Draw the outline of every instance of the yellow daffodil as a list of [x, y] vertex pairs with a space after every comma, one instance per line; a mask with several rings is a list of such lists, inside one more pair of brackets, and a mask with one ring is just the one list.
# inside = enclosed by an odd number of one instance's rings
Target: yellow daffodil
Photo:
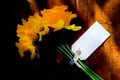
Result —
[[19, 42], [16, 42], [16, 46], [18, 47], [19, 51], [19, 52], [22, 58], [24, 55], [25, 51], [30, 51], [31, 53], [31, 59], [32, 59], [36, 56], [35, 49], [36, 51], [36, 47], [33, 43], [34, 41], [38, 39], [40, 41], [42, 41], [42, 37], [47, 34], [49, 33], [49, 29], [52, 28], [53, 30], [53, 32], [60, 30], [63, 28], [70, 30], [77, 31], [81, 29], [81, 27], [79, 26], [75, 26], [75, 24], [71, 25], [70, 26], [70, 21], [77, 16], [75, 15], [77, 14], [71, 14], [73, 13], [65, 10], [67, 10], [67, 6], [63, 5], [59, 6], [55, 6], [54, 8], [50, 9], [45, 9], [42, 11], [41, 12], [41, 17], [38, 12], [33, 15], [34, 16], [29, 16], [28, 20], [26, 20], [22, 19], [22, 25], [18, 24], [17, 29], [17, 35], [19, 38]]
[[[64, 5], [60, 6], [55, 6], [54, 8], [50, 9], [45, 9], [42, 11], [41, 12], [42, 15], [44, 20], [49, 24], [49, 26], [53, 28], [54, 30], [52, 31], [56, 31], [66, 27], [69, 27], [70, 23], [71, 20], [76, 17], [76, 14], [72, 14], [72, 12], [66, 11], [68, 7]], [[71, 29], [73, 29], [72, 27]]]

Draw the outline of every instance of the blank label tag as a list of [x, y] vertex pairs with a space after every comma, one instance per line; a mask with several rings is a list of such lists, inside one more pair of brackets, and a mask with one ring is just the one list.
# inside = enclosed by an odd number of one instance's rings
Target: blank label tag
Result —
[[76, 52], [81, 51], [80, 57], [79, 55], [80, 60], [85, 60], [99, 47], [110, 35], [109, 31], [108, 33], [97, 21], [83, 34], [81, 34], [83, 35], [79, 37], [76, 41], [76, 42], [73, 43], [71, 47], [71, 49], [76, 55]]

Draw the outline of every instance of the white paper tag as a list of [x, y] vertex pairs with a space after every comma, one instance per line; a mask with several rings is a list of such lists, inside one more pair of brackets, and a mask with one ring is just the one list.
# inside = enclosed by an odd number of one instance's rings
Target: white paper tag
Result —
[[76, 52], [80, 50], [81, 52], [80, 57], [79, 55], [80, 60], [85, 60], [99, 47], [110, 35], [110, 33], [108, 32], [96, 21], [86, 32], [81, 35], [83, 36], [81, 36], [72, 44], [71, 49], [76, 55]]

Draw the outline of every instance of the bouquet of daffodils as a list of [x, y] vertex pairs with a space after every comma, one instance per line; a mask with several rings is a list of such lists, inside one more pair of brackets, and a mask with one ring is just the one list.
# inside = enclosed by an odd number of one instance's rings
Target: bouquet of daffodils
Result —
[[42, 37], [46, 35], [47, 34], [49, 34], [49, 32], [55, 32], [64, 28], [70, 30], [77, 31], [81, 29], [81, 26], [75, 26], [75, 24], [70, 25], [70, 21], [74, 18], [78, 16], [76, 14], [72, 14], [72, 12], [66, 11], [68, 7], [64, 5], [60, 5], [62, 6], [55, 6], [54, 8], [50, 9], [45, 9], [39, 13], [38, 12], [34, 13], [34, 15], [33, 16], [29, 16], [28, 20], [22, 19], [22, 25], [18, 24], [17, 27], [17, 36], [19, 37], [19, 41], [17, 43], [16, 41], [16, 46], [17, 46], [21, 57], [23, 57], [25, 52], [28, 51], [31, 53], [31, 59], [33, 59], [36, 55], [37, 50], [39, 45], [35, 45], [34, 42], [34, 41], [38, 40], [40, 42], [42, 41]]
[[[77, 15], [72, 13], [73, 12], [67, 11], [67, 9], [68, 7], [64, 5], [60, 5], [62, 6], [55, 6], [54, 8], [50, 9], [45, 9], [39, 12], [34, 13], [34, 15], [29, 16], [28, 19], [22, 19], [22, 24], [18, 24], [17, 27], [17, 35], [19, 38], [17, 43], [16, 41], [16, 46], [18, 49], [20, 56], [23, 57], [26, 51], [29, 51], [31, 54], [30, 58], [33, 59], [34, 59], [37, 54], [41, 55], [40, 54], [39, 52], [38, 54], [38, 46], [41, 47], [43, 47], [39, 45], [41, 44], [34, 44], [35, 41], [41, 42], [44, 36], [50, 33], [50, 32], [54, 32], [53, 33], [60, 30], [64, 28], [65, 29], [67, 30], [78, 31], [81, 29], [81, 26], [77, 26], [74, 24], [70, 24], [70, 23], [72, 19], [77, 17]], [[83, 63], [82, 62], [80, 59], [77, 59], [75, 62], [79, 68], [80, 68], [87, 74], [89, 75], [92, 80], [102, 80], [102, 78], [95, 73]], [[66, 44], [61, 44], [61, 45], [57, 47], [57, 51], [61, 54], [67, 59], [70, 61], [73, 59], [74, 55], [74, 54], [69, 48]]]

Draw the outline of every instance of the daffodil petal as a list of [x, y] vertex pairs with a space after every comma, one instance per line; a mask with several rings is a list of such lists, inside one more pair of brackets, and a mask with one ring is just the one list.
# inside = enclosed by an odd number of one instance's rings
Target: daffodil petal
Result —
[[77, 31], [81, 29], [81, 26], [75, 26], [75, 24], [71, 25], [70, 25], [66, 27], [65, 28], [69, 30]]
[[54, 28], [53, 32], [57, 31], [63, 28], [64, 26], [64, 21], [63, 20], [59, 20], [56, 24], [52, 25], [54, 26]]

